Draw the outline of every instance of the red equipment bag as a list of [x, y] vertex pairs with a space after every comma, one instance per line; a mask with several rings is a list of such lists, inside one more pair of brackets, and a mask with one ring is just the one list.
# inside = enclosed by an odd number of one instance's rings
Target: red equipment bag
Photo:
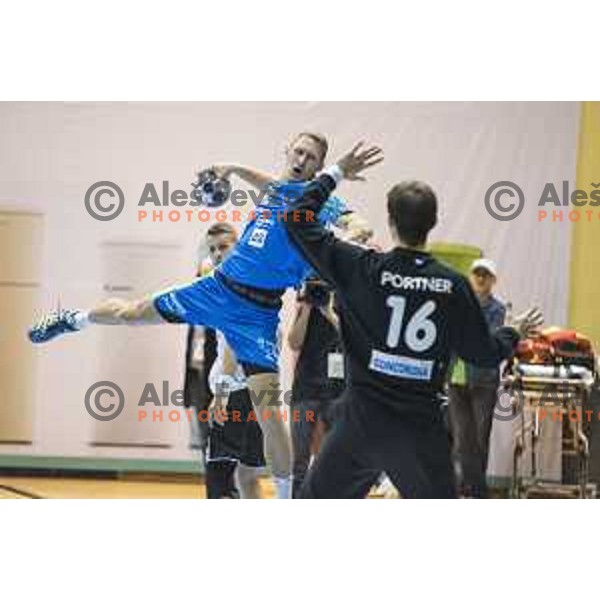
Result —
[[539, 336], [520, 341], [514, 357], [520, 362], [534, 364], [561, 365], [579, 365], [595, 371], [595, 357], [591, 339], [575, 331], [557, 328], [549, 328], [541, 332]]

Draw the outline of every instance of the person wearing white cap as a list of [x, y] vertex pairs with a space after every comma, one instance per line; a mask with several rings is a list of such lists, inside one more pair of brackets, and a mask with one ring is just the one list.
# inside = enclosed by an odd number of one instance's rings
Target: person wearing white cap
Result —
[[[477, 498], [485, 498], [488, 494], [486, 478], [489, 444], [493, 415], [499, 381], [499, 368], [484, 368], [466, 363], [463, 377], [453, 377], [453, 381], [449, 387], [449, 413], [454, 442], [454, 454], [459, 466], [459, 478], [462, 495]], [[470, 269], [469, 281], [480, 303], [491, 332], [503, 326], [507, 308], [492, 294], [497, 278], [497, 267], [491, 259], [481, 258], [473, 262]]]
[[[472, 263], [470, 271], [472, 276], [472, 284], [474, 276], [478, 282], [487, 279], [484, 293], [489, 295], [497, 277], [497, 269], [496, 264], [492, 260], [484, 258], [479, 258]], [[478, 283], [474, 283], [474, 287], [476, 292], [479, 287], [483, 287]], [[494, 279], [492, 280], [488, 279], [490, 275]], [[489, 283], [491, 283], [491, 287], [489, 287]]]

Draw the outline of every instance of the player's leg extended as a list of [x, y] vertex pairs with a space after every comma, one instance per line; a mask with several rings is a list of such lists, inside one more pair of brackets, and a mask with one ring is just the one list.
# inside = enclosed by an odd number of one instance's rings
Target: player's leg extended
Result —
[[278, 373], [278, 359], [277, 332], [279, 322], [278, 309], [264, 308], [250, 303], [237, 301], [229, 320], [222, 330], [227, 341], [244, 370], [249, 394], [259, 424], [262, 430], [265, 454], [270, 463], [279, 498], [289, 498], [291, 493], [291, 444], [286, 424], [280, 416], [280, 411], [285, 409]]
[[305, 499], [358, 499], [365, 498], [371, 488], [377, 481], [379, 472], [369, 464], [367, 457], [369, 453], [368, 440], [363, 439], [363, 432], [357, 430], [355, 425], [345, 415], [335, 422], [325, 439], [322, 448], [307, 472], [299, 497]]
[[34, 343], [42, 343], [64, 334], [79, 331], [89, 324], [124, 325], [136, 325], [164, 323], [165, 321], [156, 309], [152, 298], [146, 298], [131, 301], [113, 298], [102, 301], [89, 311], [83, 310], [69, 310], [63, 309], [52, 312], [46, 315], [29, 329], [29, 338]]
[[432, 499], [457, 497], [451, 453], [450, 435], [441, 420], [425, 424], [407, 424], [398, 419], [395, 423], [391, 420], [387, 432], [377, 437], [373, 453], [378, 455], [379, 463], [404, 498], [423, 498]]
[[165, 323], [166, 321], [157, 310], [152, 297], [131, 301], [113, 298], [103, 301], [98, 304], [88, 312], [87, 317], [90, 323], [109, 325], [134, 325], [157, 324]]
[[59, 310], [47, 315], [30, 329], [29, 336], [33, 343], [43, 343], [63, 334], [82, 330], [87, 324], [114, 325], [138, 325], [161, 324], [166, 322], [211, 325], [211, 316], [219, 311], [219, 290], [212, 278], [203, 278], [186, 285], [173, 288], [137, 300], [128, 300], [115, 298], [102, 300], [90, 310]]
[[291, 446], [290, 439], [284, 420], [274, 417], [277, 410], [287, 408], [283, 406], [269, 406], [270, 398], [275, 398], [280, 402], [282, 396], [278, 373], [274, 372], [260, 372], [247, 375], [247, 383], [250, 394], [263, 435], [266, 455], [271, 464], [271, 468], [277, 489], [278, 498], [289, 498], [291, 493]]

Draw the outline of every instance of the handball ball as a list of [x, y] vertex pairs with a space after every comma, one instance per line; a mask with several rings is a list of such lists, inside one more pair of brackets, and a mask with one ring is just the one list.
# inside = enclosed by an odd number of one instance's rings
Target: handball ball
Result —
[[207, 169], [197, 174], [197, 182], [191, 185], [195, 188], [192, 193], [192, 197], [198, 200], [204, 205], [210, 208], [215, 208], [223, 206], [228, 200], [231, 190], [231, 184], [229, 180], [224, 178], [220, 178], [216, 175], [215, 171], [211, 169]]

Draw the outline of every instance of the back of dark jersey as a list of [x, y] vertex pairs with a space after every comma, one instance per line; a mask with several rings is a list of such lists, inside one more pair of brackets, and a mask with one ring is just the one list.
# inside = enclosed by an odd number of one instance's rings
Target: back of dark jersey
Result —
[[519, 336], [512, 328], [501, 328], [491, 335], [479, 302], [465, 278], [426, 253], [402, 248], [383, 253], [367, 250], [340, 240], [321, 226], [314, 217], [336, 184], [328, 175], [322, 175], [309, 186], [294, 209], [301, 215], [286, 220], [286, 230], [307, 259], [323, 278], [335, 286], [340, 306], [342, 333], [348, 366], [348, 391], [356, 401], [372, 401], [390, 406], [397, 410], [428, 415], [437, 412], [450, 356], [455, 354], [469, 362], [484, 367], [494, 367], [511, 354]]
[[430, 412], [437, 409], [452, 349], [452, 323], [455, 319], [453, 295], [461, 294], [464, 287], [462, 277], [424, 252], [398, 248], [383, 254], [373, 252], [364, 257], [355, 273], [356, 280], [347, 282], [339, 289], [343, 338], [349, 361], [350, 386], [359, 398], [363, 395], [401, 410]]

